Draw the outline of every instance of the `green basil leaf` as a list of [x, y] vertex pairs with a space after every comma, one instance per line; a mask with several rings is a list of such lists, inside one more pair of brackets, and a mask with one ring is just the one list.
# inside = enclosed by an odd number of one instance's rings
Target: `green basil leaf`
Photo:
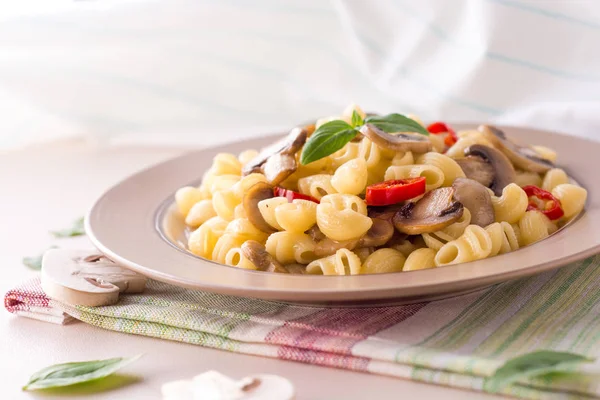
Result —
[[343, 120], [334, 120], [321, 125], [313, 134], [305, 144], [301, 156], [301, 163], [305, 165], [318, 160], [327, 156], [342, 148], [346, 144], [356, 136], [357, 130]]
[[522, 379], [537, 377], [548, 374], [560, 372], [567, 372], [572, 367], [582, 363], [595, 361], [593, 359], [573, 353], [542, 350], [519, 356], [508, 361], [502, 366], [496, 370], [494, 374], [486, 379], [484, 385], [484, 390], [490, 392], [494, 393], [515, 382]]
[[40, 254], [38, 255], [29, 257], [25, 257], [22, 259], [22, 263], [26, 266], [32, 269], [36, 270], [40, 270], [42, 266], [42, 260], [45, 253], [45, 252], [49, 250], [49, 249], [56, 248], [56, 246], [53, 246], [48, 249], [44, 251]]
[[365, 123], [369, 123], [388, 133], [403, 132], [408, 132], [417, 133], [425, 135], [429, 135], [429, 132], [421, 125], [412, 119], [397, 113], [394, 113], [383, 116], [370, 116], [365, 119]]
[[103, 360], [67, 363], [54, 365], [43, 369], [32, 375], [29, 381], [22, 389], [26, 391], [68, 386], [85, 382], [93, 381], [107, 377], [128, 364], [138, 359], [141, 355], [129, 358], [115, 358]]
[[364, 124], [363, 118], [360, 115], [356, 110], [353, 110], [351, 121], [351, 125], [355, 128], [360, 126]]
[[61, 238], [68, 237], [80, 236], [85, 234], [84, 223], [84, 218], [82, 217], [72, 223], [72, 227], [50, 232], [53, 236]]

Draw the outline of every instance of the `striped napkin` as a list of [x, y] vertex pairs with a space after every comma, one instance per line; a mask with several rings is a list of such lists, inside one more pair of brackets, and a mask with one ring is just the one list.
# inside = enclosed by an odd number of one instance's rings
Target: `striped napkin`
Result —
[[[150, 280], [144, 294], [123, 295], [117, 305], [93, 308], [62, 304], [46, 297], [37, 279], [12, 290], [5, 296], [5, 306], [10, 312], [62, 324], [72, 318], [106, 329], [184, 342], [230, 351], [392, 376], [474, 390], [482, 390], [484, 378], [492, 374], [505, 360], [539, 349], [568, 351], [592, 357], [600, 357], [600, 255], [560, 269], [528, 278], [497, 285], [479, 292], [434, 302], [382, 308], [319, 308], [290, 305], [189, 290]], [[524, 398], [600, 398], [600, 384], [589, 374], [574, 382], [555, 376], [526, 380], [505, 388], [501, 393]], [[598, 370], [598, 364], [591, 364], [592, 369]]]

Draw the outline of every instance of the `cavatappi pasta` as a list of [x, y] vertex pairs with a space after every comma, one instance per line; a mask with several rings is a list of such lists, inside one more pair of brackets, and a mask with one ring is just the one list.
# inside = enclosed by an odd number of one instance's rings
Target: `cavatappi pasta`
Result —
[[[201, 185], [183, 187], [175, 193], [176, 207], [189, 229], [188, 250], [197, 256], [242, 269], [296, 274], [351, 275], [415, 271], [479, 260], [514, 251], [550, 236], [583, 210], [588, 192], [573, 182], [564, 170], [555, 165], [558, 153], [546, 146], [518, 146], [497, 128], [483, 125], [475, 129], [456, 132], [441, 122], [429, 125], [429, 136], [422, 121], [416, 116], [374, 116], [365, 114], [357, 105], [351, 105], [339, 115], [322, 118], [312, 125], [293, 129], [287, 137], [265, 150], [249, 149], [238, 154], [217, 153], [210, 169], [204, 173]], [[326, 143], [312, 146], [310, 142], [333, 133], [340, 135]], [[330, 144], [336, 140], [345, 140], [338, 147]], [[403, 130], [394, 131], [395, 126], [404, 126]]]

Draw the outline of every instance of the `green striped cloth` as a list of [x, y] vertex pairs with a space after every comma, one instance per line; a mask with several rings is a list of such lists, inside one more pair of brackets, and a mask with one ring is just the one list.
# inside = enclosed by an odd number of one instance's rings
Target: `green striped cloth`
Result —
[[[593, 357], [600, 356], [600, 255], [566, 267], [528, 278], [497, 285], [479, 292], [434, 302], [382, 308], [331, 309], [289, 305], [189, 290], [150, 280], [146, 293], [139, 295], [123, 295], [117, 305], [95, 308], [70, 306], [48, 299], [41, 290], [38, 279], [13, 290], [4, 298], [7, 309], [22, 315], [61, 312], [92, 325], [112, 330], [178, 341], [231, 351], [380, 374], [481, 391], [485, 377], [489, 376], [507, 359], [540, 349], [567, 351]], [[600, 365], [593, 363], [582, 366], [583, 375], [575, 381], [558, 375], [521, 381], [504, 389], [502, 393], [523, 398], [565, 398], [600, 397], [600, 378], [592, 372], [600, 370]]]

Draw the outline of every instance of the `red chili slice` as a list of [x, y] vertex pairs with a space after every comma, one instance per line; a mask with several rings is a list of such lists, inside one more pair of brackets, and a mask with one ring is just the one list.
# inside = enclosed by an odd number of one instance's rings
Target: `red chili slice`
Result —
[[437, 134], [448, 133], [444, 139], [444, 143], [449, 147], [456, 143], [458, 140], [456, 133], [450, 126], [443, 122], [434, 122], [427, 127], [428, 131], [433, 134]]
[[274, 187], [274, 197], [284, 197], [290, 202], [296, 199], [307, 200], [320, 204], [319, 200], [311, 196], [306, 195], [287, 189], [280, 187]]
[[396, 204], [416, 197], [425, 193], [426, 189], [426, 181], [425, 177], [416, 177], [418, 178], [413, 178], [398, 180], [391, 180], [368, 186], [366, 190], [366, 199], [367, 205], [374, 206], [380, 206]]
[[[551, 220], [556, 220], [562, 217], [564, 214], [560, 201], [549, 192], [533, 185], [523, 186], [522, 188], [530, 199], [527, 209], [529, 211], [534, 210], [542, 212], [545, 215]], [[537, 201], [543, 201], [545, 205], [541, 208]]]

